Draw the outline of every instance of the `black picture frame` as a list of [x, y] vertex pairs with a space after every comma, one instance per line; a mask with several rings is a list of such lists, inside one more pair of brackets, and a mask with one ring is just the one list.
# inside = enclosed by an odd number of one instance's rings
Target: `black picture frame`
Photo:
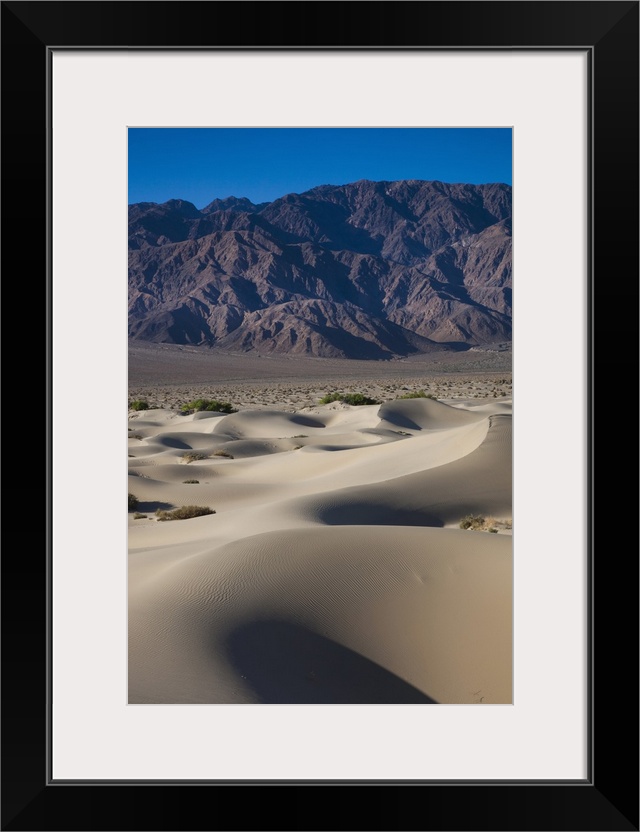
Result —
[[[3, 631], [2, 830], [335, 829], [512, 830], [638, 830], [638, 545], [628, 547], [626, 524], [636, 532], [637, 502], [611, 485], [609, 473], [618, 428], [611, 425], [609, 390], [627, 391], [635, 415], [637, 365], [628, 363], [637, 356], [638, 268], [638, 2], [507, 2], [2, 2], [3, 212], [3, 289], [12, 318], [24, 309], [25, 278], [34, 288], [28, 326], [42, 335], [43, 359], [37, 364], [38, 390], [47, 390], [47, 437], [48, 463], [42, 504], [36, 509], [50, 518], [39, 536], [31, 519], [33, 506], [17, 508], [28, 546], [20, 555], [7, 545], [2, 562]], [[591, 261], [589, 265], [589, 495], [590, 691], [589, 771], [586, 781], [399, 782], [368, 781], [204, 782], [55, 782], [49, 778], [50, 641], [51, 497], [51, 368], [48, 132], [50, 109], [48, 63], [53, 48], [277, 48], [585, 49], [590, 57], [591, 101], [590, 180]], [[595, 448], [595, 427], [601, 442]]]

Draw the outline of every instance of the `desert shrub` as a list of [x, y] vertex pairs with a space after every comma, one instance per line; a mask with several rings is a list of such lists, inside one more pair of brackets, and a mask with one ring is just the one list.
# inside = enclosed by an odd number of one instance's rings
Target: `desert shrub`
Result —
[[181, 406], [182, 413], [200, 412], [202, 411], [227, 413], [235, 413], [236, 411], [229, 402], [221, 402], [217, 400], [199, 399], [186, 403]]
[[481, 515], [477, 515], [469, 514], [460, 521], [459, 526], [462, 529], [468, 529], [477, 530], [483, 527], [485, 522], [485, 518]]
[[208, 455], [200, 452], [191, 451], [183, 454], [182, 458], [187, 464], [191, 462], [201, 460], [208, 459], [209, 457]]
[[128, 495], [128, 512], [135, 511], [139, 504], [139, 499], [133, 493], [129, 492]]
[[336, 401], [342, 401], [342, 393], [335, 393], [327, 394], [319, 400], [320, 404], [327, 404]]
[[140, 434], [133, 434], [133, 433], [128, 436], [129, 439], [143, 440], [143, 436]]
[[423, 390], [419, 390], [421, 391], [412, 392], [402, 395], [397, 398], [400, 400], [423, 398], [437, 400], [436, 396], [430, 393], [427, 393]]
[[222, 458], [234, 459], [233, 455], [229, 452], [223, 449], [220, 449], [213, 452], [213, 456], [224, 457]]
[[159, 521], [168, 521], [188, 519], [200, 516], [215, 514], [216, 512], [208, 507], [191, 505], [186, 505], [170, 511], [159, 509], [155, 512]]
[[292, 437], [290, 438], [308, 438], [308, 435], [300, 434], [299, 435], [295, 435]]
[[512, 529], [512, 524], [511, 520], [500, 520], [490, 516], [485, 518], [481, 515], [477, 515], [469, 514], [460, 521], [460, 528], [465, 529], [469, 529], [477, 531], [486, 531], [492, 534], [497, 534], [500, 529]]
[[135, 512], [133, 516], [133, 519], [136, 520], [141, 519], [145, 519], [146, 517], [146, 515], [142, 513], [136, 512]]
[[139, 411], [148, 410], [150, 406], [146, 400], [135, 400], [130, 403], [129, 408], [132, 410]]
[[400, 401], [401, 400], [420, 398], [426, 398], [426, 394], [423, 390], [419, 390], [421, 391], [410, 392], [397, 397]]
[[183, 484], [199, 484], [199, 480], [195, 479], [188, 479], [183, 481]]
[[326, 395], [319, 400], [321, 404], [327, 404], [335, 401], [339, 401], [352, 406], [373, 405], [379, 403], [374, 399], [366, 396], [360, 393], [347, 393], [335, 392]]

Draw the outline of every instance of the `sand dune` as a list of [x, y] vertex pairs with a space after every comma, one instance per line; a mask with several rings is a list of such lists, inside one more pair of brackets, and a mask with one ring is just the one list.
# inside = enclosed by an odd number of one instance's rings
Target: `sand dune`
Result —
[[[490, 401], [451, 405], [429, 399], [407, 399], [358, 408], [334, 403], [293, 413], [282, 410], [247, 410], [227, 415], [152, 410], [136, 414], [129, 424], [129, 490], [139, 499], [138, 514], [129, 513], [129, 702], [134, 703], [511, 703], [511, 536], [501, 525], [498, 533], [460, 530], [459, 521], [469, 513], [511, 520], [511, 420], [509, 403]], [[158, 522], [155, 511], [184, 505], [210, 506], [216, 514], [181, 521]], [[183, 456], [191, 450], [206, 457], [187, 462]]]

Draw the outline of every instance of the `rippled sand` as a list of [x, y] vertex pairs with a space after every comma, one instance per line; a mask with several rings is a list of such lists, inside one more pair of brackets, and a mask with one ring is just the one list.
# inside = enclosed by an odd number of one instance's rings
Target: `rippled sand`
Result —
[[[134, 703], [511, 703], [511, 662], [512, 540], [506, 524], [511, 518], [511, 405], [509, 396], [476, 397], [467, 386], [466, 396], [444, 402], [427, 399], [394, 400], [380, 405], [353, 407], [338, 403], [297, 408], [243, 409], [235, 414], [195, 413], [187, 416], [168, 408], [129, 413], [129, 490], [139, 499], [138, 516], [129, 513], [129, 702]], [[154, 512], [192, 504], [210, 507], [216, 514], [161, 523]], [[496, 517], [498, 532], [460, 530], [459, 522], [468, 513]], [[184, 455], [195, 451], [205, 458], [187, 462]]]

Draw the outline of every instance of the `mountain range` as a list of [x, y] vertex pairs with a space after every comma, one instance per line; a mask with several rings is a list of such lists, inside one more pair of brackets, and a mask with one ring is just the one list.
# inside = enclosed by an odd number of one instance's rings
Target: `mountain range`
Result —
[[132, 339], [166, 343], [207, 345], [231, 351], [379, 359], [443, 349], [459, 349], [511, 339], [512, 246], [511, 241], [511, 187], [504, 184], [469, 185], [417, 180], [387, 181], [362, 180], [342, 186], [322, 185], [300, 194], [292, 193], [267, 203], [255, 204], [246, 198], [215, 199], [201, 211], [188, 201], [176, 199], [160, 204], [148, 202], [129, 205], [129, 334]]

